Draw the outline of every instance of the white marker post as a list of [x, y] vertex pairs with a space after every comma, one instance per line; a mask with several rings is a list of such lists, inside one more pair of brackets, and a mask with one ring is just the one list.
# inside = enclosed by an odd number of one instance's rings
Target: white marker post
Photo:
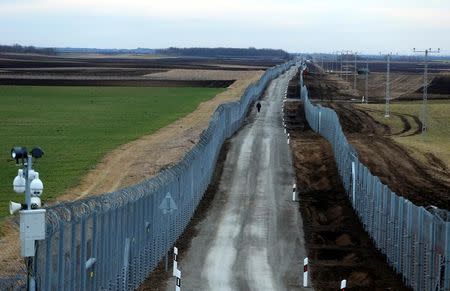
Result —
[[297, 193], [296, 184], [293, 184], [292, 197], [292, 201], [296, 202], [294, 201], [298, 200], [296, 199]]
[[308, 260], [307, 256], [304, 260], [303, 278], [303, 287], [308, 287]]
[[173, 264], [173, 276], [176, 276], [177, 274], [177, 269], [178, 271], [177, 264], [178, 251], [177, 247], [174, 247], [174, 251]]
[[355, 206], [356, 194], [356, 172], [355, 163], [353, 160], [352, 165], [352, 198], [353, 206]]
[[181, 291], [181, 271], [179, 270], [177, 270], [176, 277], [176, 286], [175, 291]]
[[290, 141], [288, 137], [287, 142], [287, 144], [290, 144]]
[[345, 290], [347, 283], [347, 279], [346, 281], [345, 279], [341, 281], [340, 287], [341, 291], [345, 291]]

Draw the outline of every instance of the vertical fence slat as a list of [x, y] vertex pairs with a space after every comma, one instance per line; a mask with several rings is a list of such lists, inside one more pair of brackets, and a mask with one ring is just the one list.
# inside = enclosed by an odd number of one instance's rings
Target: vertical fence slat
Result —
[[[373, 240], [377, 248], [386, 255], [389, 264], [398, 272], [402, 274], [405, 284], [416, 290], [450, 291], [450, 213], [447, 212], [445, 221], [437, 214], [432, 214], [422, 207], [415, 206], [409, 201], [391, 192], [387, 186], [381, 184], [379, 178], [372, 175], [366, 166], [361, 166], [356, 154], [354, 159], [357, 165], [357, 190], [354, 207], [365, 229]], [[307, 90], [303, 83], [302, 73], [300, 75], [301, 97], [304, 104], [305, 116], [312, 129], [326, 138], [332, 146], [339, 174], [347, 194], [351, 201], [351, 170], [349, 170], [350, 156], [355, 153], [345, 136], [336, 113], [331, 109], [313, 105], [309, 99]], [[441, 223], [442, 227], [437, 226]]]

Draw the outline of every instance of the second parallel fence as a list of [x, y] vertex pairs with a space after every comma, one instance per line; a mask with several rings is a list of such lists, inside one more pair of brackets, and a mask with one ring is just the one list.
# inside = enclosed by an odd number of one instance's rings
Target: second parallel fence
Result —
[[425, 208], [417, 206], [408, 200], [396, 194], [380, 181], [379, 177], [373, 175], [367, 167], [359, 161], [357, 152], [347, 140], [342, 129], [338, 116], [334, 110], [318, 105], [313, 105], [309, 99], [307, 87], [303, 85], [302, 73], [300, 77], [301, 98], [304, 104], [306, 118], [311, 128], [329, 141], [332, 146], [339, 173], [349, 198], [360, 219], [376, 246], [387, 258], [389, 264], [393, 267], [395, 271], [403, 276], [405, 284], [418, 291], [450, 291], [450, 215], [448, 211], [430, 207]]

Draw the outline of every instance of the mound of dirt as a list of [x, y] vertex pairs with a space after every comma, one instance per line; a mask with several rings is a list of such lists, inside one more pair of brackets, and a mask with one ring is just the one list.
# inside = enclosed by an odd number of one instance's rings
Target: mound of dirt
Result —
[[359, 271], [353, 271], [348, 278], [349, 286], [350, 288], [352, 285], [356, 285], [361, 287], [364, 286], [369, 286], [373, 284], [373, 280], [369, 274], [365, 272]]
[[[385, 290], [391, 288], [398, 290], [409, 290], [402, 282], [401, 278], [388, 266], [383, 255], [375, 247], [352, 208], [339, 177], [330, 143], [307, 127], [302, 128], [289, 128], [297, 184], [302, 191], [299, 195], [300, 202], [299, 206], [303, 219], [305, 239], [310, 265], [312, 284], [315, 290], [322, 291], [335, 290], [342, 279], [347, 279], [350, 290]], [[299, 124], [305, 121], [303, 105], [300, 105], [297, 116]], [[285, 112], [295, 108], [286, 108], [286, 106], [298, 106], [297, 104], [285, 103]]]
[[389, 127], [376, 121], [366, 112], [350, 104], [335, 104], [329, 104], [337, 113], [344, 131], [349, 141], [358, 151], [361, 162], [367, 166], [374, 175], [380, 177], [381, 181], [396, 193], [406, 198], [415, 204], [421, 206], [433, 205], [443, 209], [450, 210], [450, 179], [448, 175], [448, 168], [443, 161], [432, 154], [426, 155], [428, 162], [423, 162], [414, 158], [406, 148], [393, 140], [390, 136], [397, 135], [414, 135], [420, 132], [421, 123], [417, 119], [413, 125], [407, 120], [411, 120], [410, 116], [401, 116], [405, 128], [399, 133], [392, 133]]
[[336, 245], [343, 247], [344, 246], [349, 246], [353, 244], [351, 238], [348, 234], [342, 234], [335, 240]]
[[[450, 95], [450, 74], [445, 74], [447, 75], [442, 75], [434, 77], [430, 83], [427, 89], [429, 94], [437, 94]], [[418, 93], [423, 93], [423, 87], [416, 91]]]

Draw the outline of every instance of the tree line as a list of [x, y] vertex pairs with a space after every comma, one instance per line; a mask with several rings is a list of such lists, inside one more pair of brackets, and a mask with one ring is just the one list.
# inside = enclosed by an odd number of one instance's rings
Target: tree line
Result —
[[15, 45], [0, 45], [0, 52], [3, 53], [20, 53], [39, 54], [52, 55], [56, 55], [56, 50], [53, 48], [37, 48], [33, 46], [22, 46], [18, 44], [13, 44]]
[[264, 57], [283, 59], [287, 59], [291, 58], [291, 55], [283, 50], [279, 49], [267, 49], [245, 48], [183, 48], [169, 47], [171, 48], [161, 49], [157, 50], [157, 53], [165, 55], [178, 56], [206, 57], [238, 58], [240, 57], [253, 58]]

